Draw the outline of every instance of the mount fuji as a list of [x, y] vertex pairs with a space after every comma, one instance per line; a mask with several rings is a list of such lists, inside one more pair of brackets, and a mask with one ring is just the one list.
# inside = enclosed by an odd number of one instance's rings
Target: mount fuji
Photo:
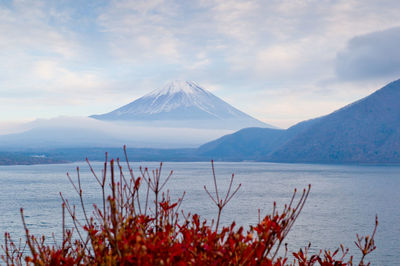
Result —
[[155, 90], [128, 104], [108, 113], [89, 116], [98, 120], [117, 121], [124, 121], [135, 122], [135, 124], [150, 124], [154, 126], [183, 127], [190, 128], [199, 128], [228, 129], [235, 130], [247, 127], [255, 127], [274, 128], [274, 127], [258, 120], [237, 109], [198, 85], [194, 82], [177, 80], [167, 83], [164, 87]]
[[[21, 125], [19, 130], [10, 134], [0, 134], [0, 151], [15, 151], [61, 149], [119, 147], [125, 144], [132, 148], [173, 149], [181, 148], [188, 149], [195, 148], [204, 143], [246, 127], [258, 127], [269, 128], [270, 126], [240, 111], [192, 82], [184, 81], [172, 81], [165, 86], [146, 95], [129, 104], [109, 113], [87, 117], [58, 117], [47, 119], [40, 119]], [[185, 159], [187, 154], [185, 150]]]

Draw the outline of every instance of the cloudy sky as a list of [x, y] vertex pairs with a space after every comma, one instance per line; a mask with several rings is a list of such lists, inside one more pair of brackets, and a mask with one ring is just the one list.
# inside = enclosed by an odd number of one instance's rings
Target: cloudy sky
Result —
[[0, 128], [20, 121], [61, 116], [83, 116], [110, 111], [133, 100], [173, 79], [193, 80], [234, 106], [263, 121], [284, 128], [302, 120], [326, 114], [353, 101], [365, 96], [393, 80], [400, 78], [400, 1], [347, 0], [261, 1], [227, 0], [171, 1], [153, 0], [111, 1], [89, 0], [44, 1], [0, 0]]

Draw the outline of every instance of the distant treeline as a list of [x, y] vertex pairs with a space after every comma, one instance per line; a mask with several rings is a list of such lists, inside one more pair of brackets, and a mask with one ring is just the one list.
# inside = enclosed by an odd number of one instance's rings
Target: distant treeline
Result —
[[63, 163], [67, 162], [66, 160], [50, 158], [45, 155], [41, 154], [36, 154], [28, 152], [0, 152], [0, 165], [22, 165], [43, 164]]
[[[124, 152], [122, 148], [111, 148], [63, 148], [47, 150], [25, 151], [0, 152], [0, 165], [22, 165], [43, 164], [66, 163], [70, 162], [83, 161], [87, 158], [92, 161], [104, 161], [106, 151], [110, 157], [117, 158], [124, 158]], [[199, 155], [196, 155], [196, 149], [161, 149], [139, 148], [128, 148], [127, 151], [129, 159], [135, 161], [208, 161], [209, 159]]]

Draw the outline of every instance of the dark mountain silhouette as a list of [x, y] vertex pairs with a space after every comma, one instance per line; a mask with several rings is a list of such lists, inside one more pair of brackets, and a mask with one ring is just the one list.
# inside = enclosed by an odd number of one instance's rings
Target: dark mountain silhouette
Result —
[[267, 128], [246, 128], [220, 138], [200, 146], [197, 150], [197, 155], [212, 158], [216, 160], [231, 160], [235, 161], [246, 160], [259, 160], [263, 158], [267, 158], [269, 154], [287, 142], [295, 136], [305, 130], [317, 120], [308, 120], [300, 123], [287, 130]]
[[378, 163], [383, 162], [387, 163], [400, 162], [400, 79], [387, 85], [369, 96], [340, 109], [328, 115], [321, 118], [302, 133], [296, 136], [285, 144], [280, 147], [265, 159], [282, 162], [324, 162], [328, 163], [341, 162], [355, 162]]
[[198, 150], [199, 154], [216, 158], [222, 160], [255, 160], [279, 162], [337, 163], [395, 163], [400, 162], [400, 79], [389, 84], [367, 97], [346, 106], [328, 115], [314, 119], [302, 122], [286, 130], [260, 129], [254, 128], [244, 129], [201, 146]]

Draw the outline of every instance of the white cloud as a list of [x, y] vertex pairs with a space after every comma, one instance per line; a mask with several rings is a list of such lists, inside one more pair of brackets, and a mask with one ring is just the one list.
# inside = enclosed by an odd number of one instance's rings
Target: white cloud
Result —
[[92, 93], [94, 89], [98, 89], [102, 87], [102, 82], [101, 78], [96, 75], [96, 73], [88, 71], [75, 72], [63, 67], [58, 61], [46, 60], [42, 60], [34, 63], [32, 71], [32, 75], [36, 77], [37, 79], [45, 82], [45, 84], [42, 84], [41, 88], [49, 92], [53, 91], [57, 91], [57, 93], [63, 93], [67, 94], [70, 93], [75, 95], [78, 93], [83, 94], [88, 93]]
[[175, 11], [176, 5], [168, 2], [156, 0], [150, 1], [113, 1], [105, 8], [103, 13], [99, 16], [98, 20], [102, 30], [108, 35], [108, 41], [114, 55], [125, 61], [140, 62], [147, 60], [159, 60], [166, 59], [174, 61], [178, 60], [180, 56], [179, 49], [180, 43], [179, 39], [175, 36], [173, 24], [176, 17]]
[[36, 53], [49, 55], [54, 54], [66, 58], [73, 58], [78, 56], [78, 47], [74, 41], [75, 35], [73, 32], [64, 30], [50, 25], [47, 21], [51, 20], [51, 16], [48, 11], [44, 2], [40, 1], [14, 1], [11, 8], [0, 7], [1, 16], [0, 17], [0, 49], [9, 53], [21, 52], [27, 55]]

